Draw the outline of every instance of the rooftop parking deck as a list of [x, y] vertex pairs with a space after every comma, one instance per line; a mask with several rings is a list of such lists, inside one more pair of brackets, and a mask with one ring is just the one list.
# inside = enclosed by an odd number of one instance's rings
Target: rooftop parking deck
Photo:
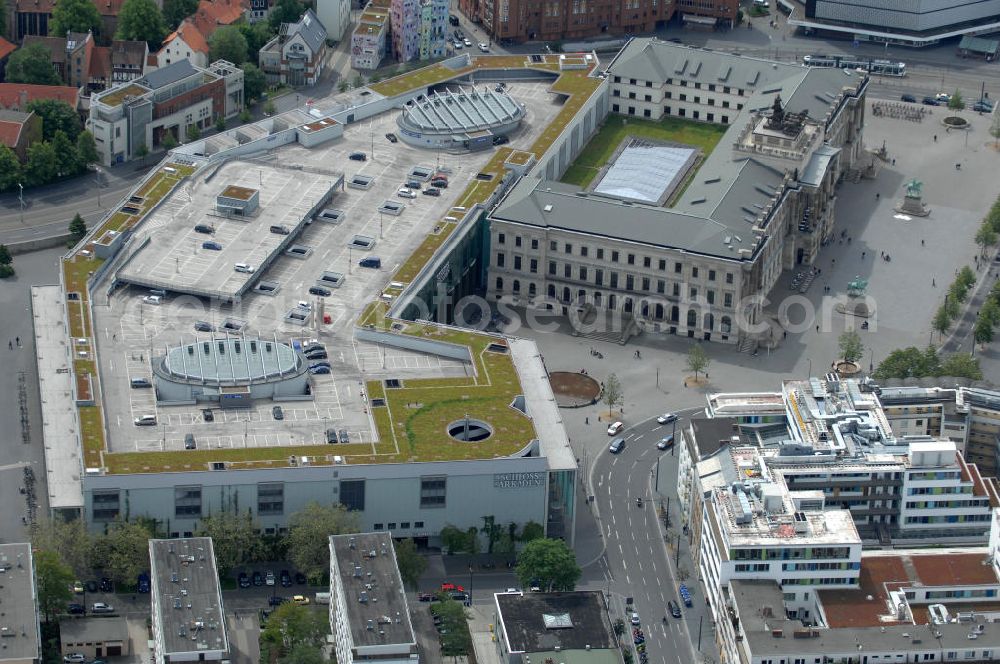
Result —
[[[296, 146], [264, 160], [228, 164], [206, 184], [203, 173], [191, 180], [189, 189], [211, 201], [229, 182], [261, 190], [261, 217], [271, 207], [295, 204], [300, 189], [275, 187], [283, 164], [300, 164], [306, 169], [344, 163], [347, 177], [359, 174], [375, 177], [372, 189], [338, 191], [327, 205], [344, 213], [337, 223], [315, 220], [294, 241], [312, 250], [304, 259], [281, 255], [259, 277], [281, 285], [272, 296], [250, 291], [237, 305], [169, 294], [159, 306], [141, 305], [148, 291], [135, 287], [116, 290], [106, 306], [97, 308], [96, 330], [110, 436], [109, 449], [94, 466], [117, 472], [208, 469], [210, 462], [227, 461], [232, 469], [286, 466], [291, 455], [311, 457], [316, 464], [331, 463], [334, 454], [350, 463], [487, 458], [512, 454], [524, 448], [536, 435], [530, 419], [509, 405], [522, 390], [508, 352], [488, 349], [498, 338], [434, 325], [405, 324], [396, 331], [469, 347], [470, 362], [379, 346], [353, 339], [360, 312], [380, 312], [371, 321], [383, 324], [384, 309], [368, 306], [379, 292], [400, 293], [390, 286], [417, 254], [413, 275], [428, 261], [439, 244], [427, 248], [427, 238], [445, 237], [456, 224], [443, 219], [454, 214], [455, 196], [468, 197], [462, 183], [477, 191], [480, 184], [499, 185], [475, 180], [475, 175], [486, 170], [500, 174], [510, 147], [480, 153], [440, 156], [382, 138], [395, 127], [395, 112], [375, 117], [373, 126], [348, 127], [344, 138], [311, 150]], [[152, 390], [130, 388], [131, 377], [151, 378], [149, 354], [161, 355], [166, 345], [174, 346], [197, 339], [194, 323], [202, 320], [218, 330], [228, 318], [245, 323], [246, 334], [285, 341], [316, 338], [327, 346], [332, 374], [312, 376], [312, 400], [260, 403], [248, 410], [222, 410], [213, 406], [213, 421], [206, 423], [202, 405], [158, 405]], [[560, 109], [539, 83], [514, 83], [509, 94], [528, 105], [528, 118], [510, 145], [525, 148]], [[439, 197], [398, 198], [395, 193], [415, 165], [433, 166], [440, 157], [439, 167], [450, 171], [451, 186]], [[188, 200], [187, 186], [144, 223], [165, 233], [172, 225], [193, 235], [195, 202]], [[445, 428], [475, 402], [477, 417], [489, 420], [496, 432], [489, 440], [474, 444], [449, 440]], [[325, 298], [306, 292], [326, 271], [343, 275], [342, 285]], [[283, 316], [300, 301], [308, 301], [314, 310], [305, 326], [288, 325]], [[407, 205], [400, 216], [378, 215], [377, 206], [387, 198]], [[327, 445], [325, 430], [347, 431], [350, 443]], [[354, 234], [375, 239], [371, 250], [347, 247]], [[371, 254], [382, 259], [381, 270], [362, 269], [357, 261]], [[148, 413], [157, 416], [157, 427], [136, 427], [132, 419]], [[366, 151], [369, 160], [356, 163], [345, 158], [351, 151]], [[184, 450], [184, 436], [195, 435], [196, 450]], [[315, 324], [321, 309], [331, 316], [331, 324]], [[272, 406], [281, 405], [284, 420], [274, 420]], [[385, 379], [398, 379], [402, 387], [385, 389]], [[222, 219], [223, 226], [248, 222]]]

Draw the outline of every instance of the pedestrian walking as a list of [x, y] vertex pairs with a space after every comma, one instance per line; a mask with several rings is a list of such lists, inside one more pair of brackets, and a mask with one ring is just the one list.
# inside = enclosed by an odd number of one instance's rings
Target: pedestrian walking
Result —
[[937, 142], [937, 136], [936, 133], [933, 137], [934, 142]]
[[866, 256], [866, 252], [864, 251], [862, 251], [862, 258], [863, 260]]
[[936, 280], [932, 278], [932, 287], [936, 287]]
[[818, 324], [816, 327], [816, 332], [819, 332], [820, 328], [820, 327]]
[[921, 239], [921, 245], [924, 246], [925, 246], [925, 240], [923, 239]]
[[9, 340], [8, 344], [9, 346], [9, 350], [12, 350], [13, 346], [13, 342]]
[[787, 338], [787, 331], [785, 330], [783, 330], [783, 339]]
[[21, 347], [21, 341], [19, 336], [17, 336], [16, 339], [16, 343], [18, 347]]

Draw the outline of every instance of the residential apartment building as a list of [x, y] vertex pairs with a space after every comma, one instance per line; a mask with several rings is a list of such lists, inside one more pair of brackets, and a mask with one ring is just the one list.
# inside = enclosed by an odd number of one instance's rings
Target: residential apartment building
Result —
[[420, 0], [419, 54], [419, 59], [424, 60], [443, 57], [447, 55], [447, 44], [448, 18], [450, 3], [446, 0]]
[[390, 32], [393, 56], [403, 62], [414, 60], [442, 57], [446, 55], [449, 1], [445, 0], [392, 0], [389, 6], [390, 18]]
[[[840, 180], [860, 162], [867, 78], [685, 47], [652, 39], [634, 39], [609, 63], [610, 113], [655, 119], [668, 115], [730, 125], [712, 154], [693, 157], [689, 185], [678, 194], [645, 198], [600, 191], [596, 182], [588, 191], [556, 181], [557, 173], [520, 179], [488, 216], [490, 227], [488, 297], [522, 306], [553, 310], [578, 319], [583, 325], [616, 325], [623, 336], [638, 330], [651, 335], [675, 334], [754, 347], [760, 304], [783, 270], [814, 263], [824, 241], [833, 233], [833, 212]], [[656, 185], [667, 191], [667, 177]]]
[[261, 48], [259, 55], [259, 65], [270, 85], [312, 85], [317, 82], [322, 72], [327, 50], [326, 44], [327, 34], [316, 14], [310, 9], [296, 23], [284, 24], [280, 26], [278, 35]]
[[368, 70], [377, 68], [385, 56], [389, 37], [390, 27], [389, 0], [370, 0], [359, 17], [358, 24], [352, 33], [351, 54], [353, 69]]
[[206, 69], [196, 67], [184, 59], [150, 73], [143, 77], [93, 96], [87, 126], [94, 135], [98, 151], [105, 166], [126, 161], [135, 157], [141, 145], [152, 151], [160, 148], [169, 133], [177, 143], [184, 141], [189, 127], [208, 128], [220, 117], [231, 118], [243, 109], [243, 71], [226, 61], [218, 61]]
[[189, 60], [197, 67], [206, 67], [209, 60], [209, 39], [218, 27], [234, 24], [251, 16], [250, 0], [200, 0], [196, 11], [179, 25], [177, 29], [165, 38], [160, 49], [156, 54], [157, 66], [161, 68], [183, 59]]
[[127, 82], [142, 76], [145, 71], [148, 53], [146, 41], [113, 40], [110, 46], [97, 46], [92, 33], [70, 33], [63, 37], [25, 36], [24, 45], [36, 43], [43, 45], [50, 53], [53, 65], [66, 86], [84, 90], [86, 94], [103, 90], [116, 84]]
[[316, 13], [327, 32], [329, 39], [335, 42], [341, 42], [351, 21], [351, 0], [317, 0]]

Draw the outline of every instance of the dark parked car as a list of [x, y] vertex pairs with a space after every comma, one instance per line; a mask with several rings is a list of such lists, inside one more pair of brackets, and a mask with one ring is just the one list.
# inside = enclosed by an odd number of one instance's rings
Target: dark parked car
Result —
[[238, 584], [240, 588], [249, 588], [252, 584], [250, 579], [245, 572], [240, 572], [238, 579]]
[[110, 578], [106, 577], [102, 577], [99, 583], [100, 592], [107, 593], [113, 592], [113, 584]]
[[325, 432], [326, 442], [329, 444], [334, 444], [338, 443], [337, 431], [334, 429], [327, 429]]
[[186, 433], [184, 441], [184, 446], [186, 450], [192, 450], [196, 449], [196, 443], [194, 435], [190, 433]]
[[296, 584], [301, 585], [305, 585], [307, 581], [306, 576], [299, 572], [294, 575], [294, 580]]
[[[283, 411], [281, 406], [274, 406], [272, 409], [272, 415], [275, 420], [283, 420], [284, 418]], [[255, 578], [258, 573], [255, 571]]]
[[438, 188], [443, 189], [448, 187], [448, 182], [445, 180], [437, 179], [430, 182], [431, 186]]
[[205, 321], [196, 321], [194, 324], [194, 330], [202, 332], [213, 332], [214, 328], [211, 324]]
[[973, 104], [972, 109], [973, 111], [983, 113], [991, 113], [993, 110], [993, 105], [989, 102], [984, 100], [980, 100]]
[[423, 195], [438, 197], [441, 195], [440, 189], [432, 187], [425, 189], [422, 192]]
[[376, 269], [381, 269], [381, 261], [379, 257], [375, 256], [370, 256], [360, 260], [358, 264], [361, 267]]
[[291, 577], [288, 570], [281, 570], [280, 575], [280, 583], [282, 587], [291, 587], [292, 583]]
[[254, 571], [252, 575], [252, 582], [254, 586], [263, 586], [264, 581], [262, 573], [258, 571]]
[[342, 444], [350, 442], [349, 432], [345, 429], [341, 429], [338, 434], [340, 442]]
[[453, 26], [457, 26], [461, 23], [460, 22], [458, 17], [452, 14], [453, 15], [449, 15], [449, 23]]
[[936, 106], [941, 105], [936, 98], [928, 96], [925, 96], [922, 100], [922, 104], [932, 106]]
[[916, 100], [917, 101], [915, 96], [910, 94], [903, 94], [901, 97], [901, 101], [911, 103], [916, 103]]
[[314, 350], [316, 351], [306, 352], [305, 354], [306, 358], [310, 360], [323, 360], [328, 359], [328, 355], [325, 350]]
[[309, 369], [312, 370], [317, 369], [324, 368], [328, 370], [332, 369], [331, 365], [325, 361], [318, 361], [309, 365]]
[[203, 409], [202, 412], [203, 420], [206, 422], [214, 422], [214, 412], [210, 409]]
[[328, 375], [332, 373], [330, 366], [314, 366], [309, 369], [310, 374], [315, 375]]
[[139, 593], [150, 593], [150, 579], [147, 573], [143, 573], [137, 576], [137, 584]]
[[221, 251], [223, 246], [220, 243], [213, 241], [207, 241], [202, 243], [202, 248], [208, 250]]
[[78, 603], [69, 603], [67, 606], [67, 613], [74, 615], [84, 615], [86, 612], [85, 605]]
[[366, 153], [358, 151], [357, 152], [353, 152], [349, 154], [349, 159], [355, 161], [366, 161], [367, 157]]
[[509, 142], [509, 137], [505, 135], [499, 135], [492, 138], [492, 145], [497, 146], [505, 144]]
[[204, 234], [214, 234], [214, 227], [204, 224], [198, 224], [193, 228], [196, 232]]
[[308, 289], [308, 293], [312, 295], [322, 296], [325, 297], [331, 294], [330, 290], [326, 288], [318, 286], [313, 286]]
[[391, 143], [395, 143], [398, 141], [398, 137], [393, 133], [390, 132], [385, 134], [386, 139], [390, 141]]

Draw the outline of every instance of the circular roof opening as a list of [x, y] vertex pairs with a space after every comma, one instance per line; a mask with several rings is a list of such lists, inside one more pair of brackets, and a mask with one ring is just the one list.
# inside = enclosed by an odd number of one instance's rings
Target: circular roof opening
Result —
[[493, 430], [491, 426], [480, 420], [469, 418], [455, 421], [448, 425], [447, 431], [450, 436], [455, 439], [464, 442], [480, 442], [489, 438], [493, 435]]

